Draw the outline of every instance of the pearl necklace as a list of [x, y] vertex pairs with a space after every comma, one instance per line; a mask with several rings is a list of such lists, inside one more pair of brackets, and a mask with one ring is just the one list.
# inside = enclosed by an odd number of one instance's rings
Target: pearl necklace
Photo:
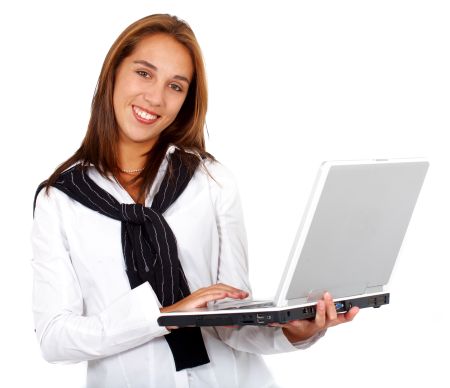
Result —
[[120, 169], [121, 172], [130, 174], [135, 173], [141, 172], [145, 169], [144, 168], [141, 168], [137, 169]]

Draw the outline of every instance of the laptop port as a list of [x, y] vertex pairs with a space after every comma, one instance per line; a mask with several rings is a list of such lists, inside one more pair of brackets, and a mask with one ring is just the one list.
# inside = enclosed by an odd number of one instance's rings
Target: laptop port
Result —
[[302, 310], [303, 314], [306, 315], [312, 315], [310, 314], [314, 315], [315, 313], [314, 308], [312, 307], [304, 307]]
[[264, 314], [259, 313], [256, 315], [257, 319], [257, 324], [263, 324], [265, 323], [265, 319]]

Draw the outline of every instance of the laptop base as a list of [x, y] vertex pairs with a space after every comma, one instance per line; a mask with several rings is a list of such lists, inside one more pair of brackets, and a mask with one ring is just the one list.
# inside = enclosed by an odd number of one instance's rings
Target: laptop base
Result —
[[[270, 323], [286, 323], [293, 320], [311, 319], [315, 317], [316, 309], [316, 304], [304, 306], [293, 306], [275, 309], [275, 307], [262, 309], [255, 308], [254, 312], [249, 309], [242, 311], [236, 310], [230, 311], [207, 313], [180, 313], [174, 312], [165, 314], [159, 317], [157, 321], [160, 326], [176, 326], [180, 327], [193, 326], [243, 326], [247, 325], [264, 326]], [[341, 300], [335, 302], [336, 310], [340, 314], [348, 311], [353, 307], [366, 308], [370, 307], [377, 308], [383, 305], [389, 304], [389, 293], [380, 294]]]

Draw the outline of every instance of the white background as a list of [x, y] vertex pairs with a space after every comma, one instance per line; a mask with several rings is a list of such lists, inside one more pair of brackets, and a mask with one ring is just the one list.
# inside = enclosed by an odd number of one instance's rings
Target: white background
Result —
[[74, 2], [26, 0], [0, 5], [1, 70], [0, 74], [2, 205], [0, 293], [1, 302], [0, 341], [2, 358], [1, 387], [84, 387], [84, 365], [56, 366], [42, 361], [34, 334], [31, 310], [31, 251], [28, 237], [32, 219], [32, 203], [35, 187], [76, 150], [84, 135], [90, 113], [90, 102], [104, 56], [119, 33], [132, 22], [150, 13], [167, 12], [187, 20], [194, 30], [203, 49], [209, 82], [210, 102], [207, 119], [210, 151], [234, 172], [240, 186], [249, 240], [251, 278], [256, 297], [272, 297], [319, 165], [322, 160], [420, 156], [429, 157], [431, 166], [392, 278], [391, 304], [376, 310], [362, 310], [353, 323], [329, 330], [324, 339], [308, 350], [265, 358], [279, 382], [285, 387], [318, 386], [372, 387], [387, 386], [419, 386], [448, 387], [449, 309], [448, 305], [450, 188], [447, 132], [450, 126], [450, 4], [445, 1], [220, 1], [110, 1]]

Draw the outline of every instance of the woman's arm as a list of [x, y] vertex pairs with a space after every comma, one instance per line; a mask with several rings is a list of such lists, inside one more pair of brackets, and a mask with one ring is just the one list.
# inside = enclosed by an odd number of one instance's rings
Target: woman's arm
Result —
[[31, 235], [33, 252], [32, 264], [34, 273], [33, 298], [33, 309], [36, 332], [43, 356], [47, 361], [57, 363], [69, 363], [105, 357], [140, 345], [154, 338], [169, 333], [165, 328], [158, 326], [157, 319], [159, 312], [156, 296], [147, 282], [131, 290], [113, 302], [98, 314], [88, 316], [84, 314], [83, 296], [70, 257], [70, 250], [63, 226], [60, 207], [64, 194], [52, 188], [48, 197], [42, 190], [37, 199], [34, 222]]
[[[251, 292], [250, 284], [248, 276], [247, 241], [242, 209], [238, 189], [234, 179], [230, 173], [222, 165], [216, 165], [211, 174], [218, 182], [211, 182], [211, 190], [216, 212], [216, 217], [220, 240], [220, 249], [219, 268], [217, 278], [217, 282], [226, 284]], [[281, 328], [267, 327], [244, 326], [238, 329], [225, 327], [216, 327], [216, 331], [223, 341], [235, 349], [252, 353], [267, 354], [292, 351], [301, 348], [309, 347], [323, 335], [325, 331], [320, 331], [306, 340], [294, 341], [295, 346], [289, 341]]]

